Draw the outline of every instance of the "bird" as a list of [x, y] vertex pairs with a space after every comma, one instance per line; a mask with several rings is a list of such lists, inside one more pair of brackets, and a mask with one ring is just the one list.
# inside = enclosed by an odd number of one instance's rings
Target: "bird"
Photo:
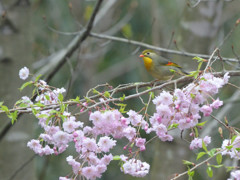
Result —
[[146, 49], [139, 55], [143, 60], [144, 61], [144, 65], [147, 71], [155, 78], [159, 80], [169, 80], [173, 77], [175, 73], [183, 76], [189, 74], [183, 70], [182, 67], [175, 63], [159, 55], [154, 51], [150, 49]]

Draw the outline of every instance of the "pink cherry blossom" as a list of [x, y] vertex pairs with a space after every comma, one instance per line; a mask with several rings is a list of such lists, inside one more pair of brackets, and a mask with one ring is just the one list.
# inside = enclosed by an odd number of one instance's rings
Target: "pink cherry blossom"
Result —
[[218, 97], [214, 102], [213, 100], [213, 102], [210, 106], [215, 109], [217, 109], [221, 106], [223, 105], [223, 101], [220, 101]]
[[113, 160], [113, 158], [112, 154], [108, 154], [110, 155], [104, 155], [101, 159], [101, 163], [107, 165]]
[[106, 152], [110, 152], [108, 151], [116, 145], [116, 140], [112, 140], [110, 137], [106, 136], [102, 137], [100, 137], [98, 144], [99, 147], [101, 151]]
[[134, 159], [129, 159], [131, 160], [127, 160], [122, 166], [121, 172], [122, 170], [125, 174], [129, 174], [136, 177], [143, 177], [147, 174], [148, 174], [150, 167], [150, 165], [145, 162], [141, 162], [140, 160]]
[[96, 151], [97, 149], [97, 147], [96, 140], [92, 138], [85, 138], [83, 141], [82, 146], [83, 144], [83, 147], [90, 151]]
[[200, 110], [202, 113], [203, 111], [203, 115], [206, 116], [210, 116], [210, 115], [212, 112], [212, 107], [208, 105], [205, 105], [201, 107]]

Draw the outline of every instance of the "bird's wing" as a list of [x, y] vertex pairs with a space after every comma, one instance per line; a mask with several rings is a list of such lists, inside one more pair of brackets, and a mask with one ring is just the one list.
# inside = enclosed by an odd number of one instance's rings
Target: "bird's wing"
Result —
[[157, 61], [157, 65], [161, 65], [162, 67], [162, 65], [167, 66], [172, 66], [180, 68], [182, 67], [177, 64], [171, 61], [170, 61], [167, 59], [163, 57], [159, 57], [159, 60]]

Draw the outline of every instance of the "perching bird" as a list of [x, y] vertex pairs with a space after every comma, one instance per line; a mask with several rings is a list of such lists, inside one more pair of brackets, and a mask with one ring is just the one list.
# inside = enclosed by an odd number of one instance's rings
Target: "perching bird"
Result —
[[[146, 70], [155, 78], [161, 80], [169, 80], [172, 76], [173, 78], [174, 71], [175, 71], [175, 74], [186, 75], [188, 74], [177, 64], [173, 62], [169, 61], [165, 58], [159, 55], [152, 50], [148, 49], [147, 49], [142, 52], [142, 54], [138, 57], [142, 57], [143, 59]], [[171, 69], [174, 70], [172, 72]]]

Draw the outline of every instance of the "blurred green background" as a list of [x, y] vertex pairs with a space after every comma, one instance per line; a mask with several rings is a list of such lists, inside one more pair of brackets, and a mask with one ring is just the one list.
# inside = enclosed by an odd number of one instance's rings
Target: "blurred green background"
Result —
[[[97, 14], [92, 32], [130, 39], [169, 49], [210, 55], [215, 48], [219, 46], [230, 31], [234, 30], [221, 46], [220, 51], [223, 57], [237, 58], [240, 53], [240, 29], [234, 24], [240, 16], [240, 0], [206, 0], [202, 1], [184, 0], [105, 0]], [[61, 50], [65, 50], [71, 41], [86, 25], [96, 4], [96, 0], [0, 0], [0, 7], [0, 97], [0, 101], [4, 101], [6, 105], [11, 106], [24, 95], [30, 96], [31, 91], [25, 90], [20, 93], [18, 89], [23, 82], [18, 77], [18, 70], [26, 65], [32, 73], [42, 73], [46, 77], [57, 64], [51, 58]], [[144, 70], [142, 60], [138, 57], [143, 48], [134, 45], [92, 37], [88, 37], [81, 46], [68, 60], [64, 65], [54, 76], [50, 82], [51, 86], [70, 88], [66, 98], [73, 98], [77, 96], [84, 96], [89, 89], [106, 82], [113, 86], [135, 82], [146, 82], [154, 79]], [[24, 115], [20, 119], [0, 141], [0, 180], [6, 180], [33, 155], [32, 151], [25, 146], [30, 139], [37, 137], [42, 130], [37, 126], [37, 120], [30, 115]], [[175, 173], [180, 173], [187, 170], [182, 163], [183, 159], [195, 162], [197, 152], [189, 151], [189, 144], [180, 138], [180, 132], [173, 132], [175, 139], [172, 143], [162, 142], [156, 140], [147, 145], [147, 151], [142, 153], [141, 159], [151, 165], [150, 173], [144, 179], [169, 179]], [[72, 144], [70, 149], [59, 156], [37, 157], [21, 170], [14, 179], [30, 179], [51, 180], [68, 174], [71, 170], [64, 158], [74, 150]], [[227, 86], [221, 92], [220, 96], [226, 104], [215, 115], [221, 119], [226, 115], [231, 125], [238, 126], [239, 118], [239, 94], [234, 87]], [[213, 141], [209, 148], [221, 146], [221, 138], [217, 130], [219, 125], [209, 118], [209, 123], [205, 129], [200, 132], [201, 136], [210, 135]], [[197, 63], [189, 57], [158, 52], [164, 56], [181, 65], [189, 71], [196, 69]], [[112, 162], [101, 179], [137, 179], [122, 173], [117, 162]], [[208, 180], [205, 164], [195, 172], [194, 180]], [[229, 174], [222, 168], [214, 170], [214, 179], [223, 180], [228, 178]], [[138, 98], [128, 102], [127, 109], [141, 110], [142, 103]], [[6, 116], [0, 115], [0, 131], [10, 121]], [[122, 148], [126, 142], [122, 141], [112, 152], [116, 154], [123, 152]], [[224, 165], [236, 165], [238, 163], [224, 157]], [[216, 62], [213, 67], [217, 72], [222, 70], [220, 62]], [[230, 81], [239, 86], [239, 77], [235, 77]], [[236, 67], [225, 63], [226, 70], [235, 69]], [[78, 119], [87, 122], [87, 115]], [[228, 138], [228, 132], [224, 130], [225, 138]], [[155, 109], [149, 109], [150, 114]], [[153, 136], [146, 136], [147, 140]], [[127, 95], [133, 91], [125, 92]], [[186, 175], [181, 179], [187, 179]], [[185, 136], [189, 132], [184, 132]]]

